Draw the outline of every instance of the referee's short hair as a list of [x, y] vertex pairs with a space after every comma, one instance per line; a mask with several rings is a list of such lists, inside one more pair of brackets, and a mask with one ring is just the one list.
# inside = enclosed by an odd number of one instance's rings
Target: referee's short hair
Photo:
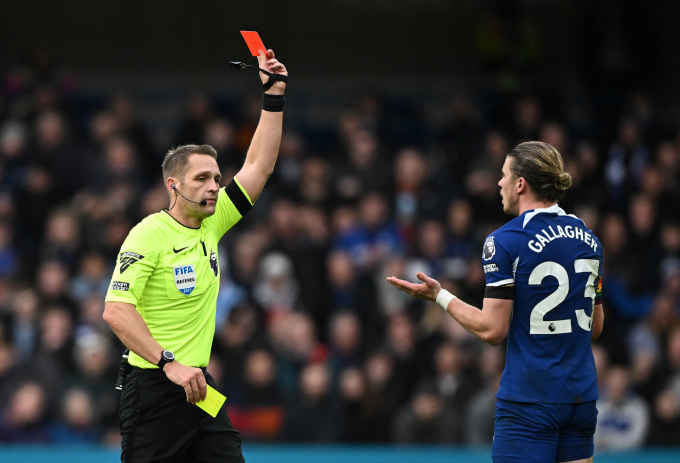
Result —
[[170, 149], [166, 154], [162, 164], [162, 171], [164, 180], [170, 177], [174, 177], [179, 178], [180, 182], [184, 181], [186, 173], [189, 167], [188, 159], [193, 154], [209, 155], [217, 160], [217, 151], [211, 146], [206, 144], [200, 145], [189, 144]]
[[537, 199], [557, 202], [565, 196], [567, 189], [571, 186], [572, 182], [570, 174], [564, 171], [563, 161], [559, 152], [550, 144], [538, 141], [530, 141], [519, 144], [506, 155], [514, 160], [510, 167], [511, 172], [518, 178], [524, 178], [529, 184]]

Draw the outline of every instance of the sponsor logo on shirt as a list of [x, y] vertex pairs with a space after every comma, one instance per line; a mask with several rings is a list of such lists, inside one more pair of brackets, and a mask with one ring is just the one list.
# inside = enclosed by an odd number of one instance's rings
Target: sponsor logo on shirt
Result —
[[129, 267], [140, 260], [144, 258], [144, 256], [133, 252], [125, 252], [120, 255], [120, 267], [119, 272], [122, 274]]
[[114, 291], [129, 291], [129, 283], [127, 282], [113, 281], [111, 284], [111, 290]]
[[182, 265], [184, 266], [174, 267], [173, 272], [175, 284], [178, 290], [183, 294], [188, 295], [194, 290], [196, 282], [196, 276], [195, 269], [193, 265]]
[[495, 240], [494, 236], [489, 236], [486, 240], [483, 247], [483, 260], [488, 261], [495, 255]]
[[495, 272], [499, 270], [497, 265], [496, 263], [492, 263], [490, 264], [484, 264], [483, 267], [484, 273], [486, 273]]

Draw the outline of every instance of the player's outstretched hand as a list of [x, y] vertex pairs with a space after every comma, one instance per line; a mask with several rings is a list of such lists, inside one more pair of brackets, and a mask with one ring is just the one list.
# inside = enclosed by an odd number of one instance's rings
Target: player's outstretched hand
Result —
[[416, 277], [424, 283], [413, 283], [391, 276], [386, 279], [390, 284], [412, 296], [421, 299], [434, 301], [441, 288], [441, 284], [436, 280], [426, 275], [422, 272], [417, 272]]
[[[266, 53], [260, 49], [257, 59], [260, 68], [275, 74], [288, 75], [288, 73], [284, 65], [275, 58], [274, 50], [270, 49]], [[283, 94], [286, 87], [286, 83], [281, 81], [276, 81], [273, 86], [266, 92], [270, 94]], [[270, 77], [260, 72], [260, 76], [264, 85]]]

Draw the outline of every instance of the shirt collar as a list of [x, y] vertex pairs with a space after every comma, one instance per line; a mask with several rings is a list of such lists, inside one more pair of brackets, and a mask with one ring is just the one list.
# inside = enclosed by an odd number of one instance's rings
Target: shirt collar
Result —
[[543, 213], [551, 213], [559, 215], [567, 215], [564, 210], [560, 208], [557, 204], [553, 204], [553, 205], [547, 208], [539, 208], [525, 212], [523, 224], [523, 228], [526, 227], [527, 223], [534, 217], [538, 214]]

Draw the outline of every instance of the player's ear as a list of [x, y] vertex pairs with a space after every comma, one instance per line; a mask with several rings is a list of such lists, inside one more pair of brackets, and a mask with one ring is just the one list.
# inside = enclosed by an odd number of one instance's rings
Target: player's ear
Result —
[[166, 186], [168, 190], [168, 191], [172, 192], [173, 191], [173, 187], [178, 183], [176, 179], [173, 177], [168, 177], [166, 180]]
[[519, 177], [517, 180], [517, 188], [518, 192], [521, 192], [525, 190], [528, 184], [524, 178], [523, 177]]

